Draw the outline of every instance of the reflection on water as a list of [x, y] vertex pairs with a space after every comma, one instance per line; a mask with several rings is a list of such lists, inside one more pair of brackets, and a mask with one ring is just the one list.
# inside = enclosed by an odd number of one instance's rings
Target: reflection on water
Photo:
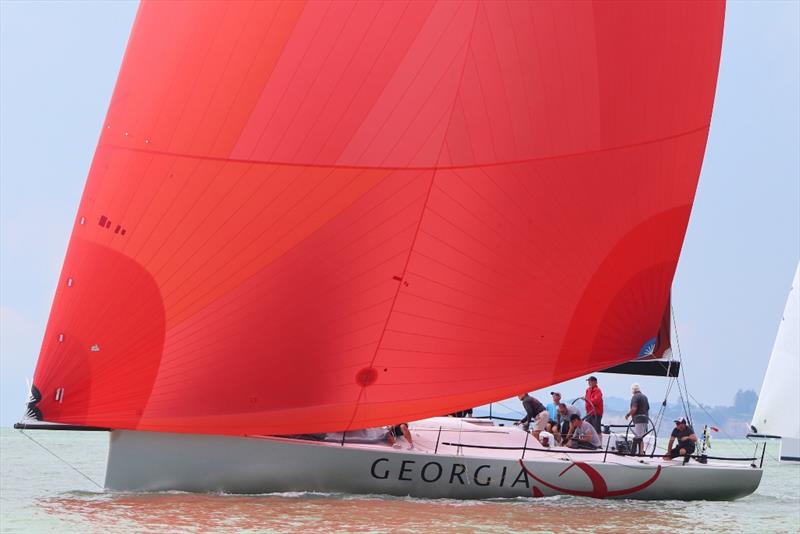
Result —
[[107, 532], [111, 529], [128, 530], [139, 532], [167, 531], [174, 532], [217, 532], [221, 531], [254, 532], [284, 531], [417, 532], [436, 530], [467, 532], [565, 532], [619, 532], [636, 530], [675, 531], [686, 525], [684, 503], [673, 510], [658, 504], [632, 501], [600, 502], [573, 497], [479, 501], [428, 500], [390, 497], [306, 494], [245, 496], [163, 493], [159, 494], [85, 494], [45, 499], [38, 503], [42, 508], [66, 521], [95, 526], [95, 532]]

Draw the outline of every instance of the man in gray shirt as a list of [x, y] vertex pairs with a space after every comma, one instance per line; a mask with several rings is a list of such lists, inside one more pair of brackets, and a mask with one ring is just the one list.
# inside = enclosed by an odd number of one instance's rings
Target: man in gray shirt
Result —
[[571, 436], [567, 443], [567, 447], [579, 449], [586, 449], [593, 450], [599, 448], [602, 443], [601, 439], [597, 432], [592, 425], [585, 421], [581, 420], [580, 416], [576, 414], [571, 414], [570, 419], [571, 430], [570, 433]]
[[638, 383], [634, 383], [631, 387], [632, 398], [631, 399], [629, 412], [625, 416], [625, 420], [632, 416], [634, 439], [634, 445], [638, 444], [638, 454], [643, 455], [645, 450], [643, 438], [647, 431], [649, 419], [649, 404], [647, 396], [642, 393]]
[[566, 443], [571, 435], [570, 417], [574, 414], [579, 415], [578, 409], [573, 405], [560, 402], [557, 407], [557, 412], [558, 416], [557, 423], [562, 439], [562, 443]]

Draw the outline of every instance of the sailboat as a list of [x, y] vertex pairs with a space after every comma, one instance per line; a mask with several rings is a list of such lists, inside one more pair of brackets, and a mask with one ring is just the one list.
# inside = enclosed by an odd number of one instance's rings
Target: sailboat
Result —
[[[666, 462], [601, 451], [548, 450], [521, 429], [441, 416], [627, 362], [660, 332], [701, 168], [717, 81], [725, 3], [493, 2], [242, 2], [143, 2], [139, 8], [81, 200], [34, 375], [25, 427], [111, 431], [106, 485], [109, 489], [256, 492], [295, 490], [366, 492], [471, 498], [568, 493], [605, 498], [732, 499], [754, 492], [763, 472], [756, 465]], [[410, 421], [414, 450], [354, 439], [355, 434]]]
[[757, 404], [753, 416], [748, 437], [753, 438], [780, 439], [780, 461], [800, 461], [800, 390], [797, 385], [800, 380], [800, 297], [800, 263], [798, 263], [768, 365]]

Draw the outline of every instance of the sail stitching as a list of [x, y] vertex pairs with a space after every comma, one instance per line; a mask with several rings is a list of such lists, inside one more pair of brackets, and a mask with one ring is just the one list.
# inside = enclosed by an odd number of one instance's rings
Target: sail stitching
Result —
[[553, 155], [495, 162], [486, 162], [471, 164], [441, 166], [437, 165], [419, 166], [392, 166], [325, 164], [321, 163], [300, 163], [284, 161], [254, 160], [174, 152], [124, 146], [111, 143], [102, 145], [110, 149], [142, 153], [163, 156], [185, 158], [206, 161], [212, 161], [293, 167], [378, 170], [397, 171], [411, 170], [424, 171], [474, 169], [515, 165], [576, 157], [639, 147], [673, 140], [688, 136], [708, 130], [710, 123], [706, 123], [698, 127], [666, 136], [608, 147]]
[[[450, 108], [450, 115], [444, 133], [437, 158], [437, 163], [441, 158], [447, 137], [447, 132], [450, 127], [463, 80], [470, 48], [477, 20], [478, 6], [476, 5], [469, 36], [466, 42], [466, 49], [459, 79]], [[406, 276], [410, 261], [427, 207], [439, 167], [434, 166], [427, 193], [420, 213], [418, 225], [411, 243], [402, 273], [401, 278]], [[368, 367], [373, 367], [392, 316], [397, 299], [403, 286], [401, 282], [399, 282], [382, 331], [375, 348], [372, 358]], [[365, 391], [366, 387], [361, 387], [355, 402], [352, 416], [346, 427], [345, 431], [350, 429], [357, 414], [360, 403]]]

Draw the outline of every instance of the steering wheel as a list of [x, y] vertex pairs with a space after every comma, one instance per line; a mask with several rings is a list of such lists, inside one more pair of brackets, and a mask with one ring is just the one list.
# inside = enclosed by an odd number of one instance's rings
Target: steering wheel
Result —
[[[655, 424], [649, 416], [647, 424], [648, 430], [640, 437], [635, 437], [635, 434], [633, 430], [635, 424], [632, 416], [630, 422], [626, 428], [625, 437], [626, 442], [629, 441], [629, 433], [633, 436], [630, 441], [634, 443], [639, 440], [643, 441], [649, 434], [653, 433], [652, 448], [649, 454], [651, 458], [655, 455], [657, 444], [657, 436]], [[639, 453], [633, 450], [632, 450], [630, 455], [635, 455]], [[645, 455], [648, 454], [645, 449]]]
[[[595, 413], [595, 407], [593, 403], [589, 400], [584, 397], [579, 397], [575, 399], [570, 404], [574, 406], [577, 402], [582, 400], [583, 401], [588, 404], [591, 405], [591, 409], [592, 413]], [[582, 420], [586, 421], [588, 419], [589, 415], [588, 413], [582, 417]]]

